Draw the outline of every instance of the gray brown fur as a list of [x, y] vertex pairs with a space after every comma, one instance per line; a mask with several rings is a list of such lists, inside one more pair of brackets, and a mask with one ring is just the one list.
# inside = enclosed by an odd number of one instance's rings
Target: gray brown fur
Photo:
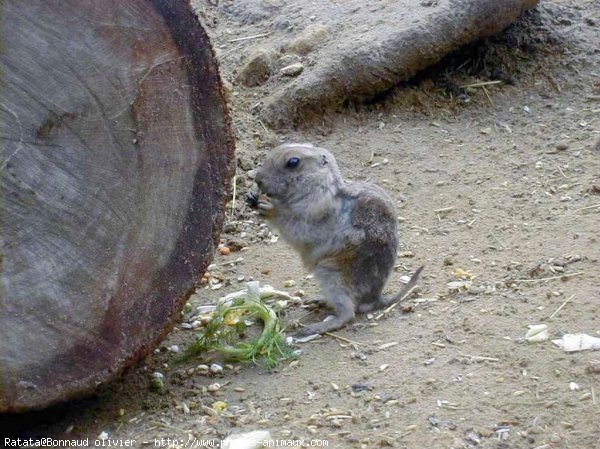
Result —
[[[353, 319], [356, 313], [364, 313], [384, 307], [402, 298], [415, 285], [422, 266], [415, 274], [408, 285], [399, 294], [392, 297], [382, 297], [381, 292], [395, 264], [398, 245], [398, 232], [394, 202], [383, 189], [375, 184], [362, 182], [347, 182], [343, 180], [334, 157], [329, 151], [309, 144], [284, 144], [273, 150], [258, 171], [256, 181], [262, 194], [258, 200], [258, 208], [261, 215], [277, 228], [284, 239], [299, 252], [305, 266], [313, 272], [324, 294], [323, 302], [335, 311], [335, 319], [306, 326], [301, 334], [322, 333], [338, 329]], [[297, 168], [291, 168], [285, 164], [293, 157], [301, 160]]]

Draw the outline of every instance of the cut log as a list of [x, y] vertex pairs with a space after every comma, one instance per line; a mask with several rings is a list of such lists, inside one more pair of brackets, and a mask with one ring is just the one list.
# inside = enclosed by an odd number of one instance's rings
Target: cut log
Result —
[[170, 328], [211, 260], [220, 230], [234, 166], [234, 143], [217, 67], [209, 40], [186, 0], [5, 0], [1, 2], [0, 103], [0, 412], [19, 411], [42, 407], [91, 392], [151, 351]]

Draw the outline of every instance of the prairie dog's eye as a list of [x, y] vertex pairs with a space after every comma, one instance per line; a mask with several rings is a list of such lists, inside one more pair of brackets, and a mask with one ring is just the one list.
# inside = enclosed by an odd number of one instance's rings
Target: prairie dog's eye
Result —
[[296, 157], [293, 157], [287, 160], [286, 166], [289, 168], [294, 168], [298, 167], [300, 163], [300, 159]]

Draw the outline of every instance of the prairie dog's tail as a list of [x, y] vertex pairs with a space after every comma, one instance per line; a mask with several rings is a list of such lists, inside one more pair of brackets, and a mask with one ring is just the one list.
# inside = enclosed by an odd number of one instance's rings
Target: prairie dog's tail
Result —
[[412, 291], [415, 287], [418, 281], [420, 274], [424, 267], [424, 265], [421, 265], [412, 276], [409, 282], [402, 288], [400, 292], [392, 296], [382, 298], [383, 306], [386, 307], [396, 302], [400, 302], [408, 296]]
[[409, 295], [416, 285], [420, 274], [424, 267], [425, 266], [421, 266], [415, 272], [408, 283], [404, 286], [400, 292], [392, 296], [383, 297], [383, 296], [372, 302], [359, 304], [356, 310], [360, 313], [365, 313], [384, 308], [401, 301], [407, 296]]

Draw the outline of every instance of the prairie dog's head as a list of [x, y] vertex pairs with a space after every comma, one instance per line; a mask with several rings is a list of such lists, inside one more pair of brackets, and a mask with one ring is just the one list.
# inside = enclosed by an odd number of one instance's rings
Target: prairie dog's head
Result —
[[342, 183], [342, 178], [334, 157], [328, 150], [314, 146], [308, 143], [287, 143], [277, 147], [270, 152], [257, 173], [255, 180], [260, 190], [271, 198], [282, 200], [298, 198], [308, 195], [322, 193], [325, 189], [335, 192]]

